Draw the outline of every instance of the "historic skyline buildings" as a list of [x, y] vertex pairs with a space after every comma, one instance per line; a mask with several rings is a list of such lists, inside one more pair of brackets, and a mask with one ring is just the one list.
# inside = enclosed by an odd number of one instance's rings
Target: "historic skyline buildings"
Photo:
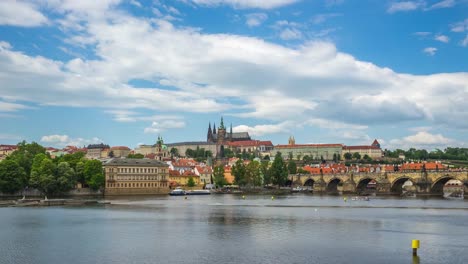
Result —
[[211, 123], [209, 123], [208, 131], [207, 136], [207, 143], [216, 143], [216, 158], [224, 158], [224, 148], [228, 147], [229, 143], [237, 141], [250, 141], [251, 139], [248, 132], [239, 132], [233, 133], [232, 128], [232, 122], [230, 126], [230, 131], [228, 134], [226, 131], [226, 126], [225, 128], [223, 117], [221, 117], [221, 123], [216, 133], [216, 126], [213, 122], [213, 130], [211, 130]]

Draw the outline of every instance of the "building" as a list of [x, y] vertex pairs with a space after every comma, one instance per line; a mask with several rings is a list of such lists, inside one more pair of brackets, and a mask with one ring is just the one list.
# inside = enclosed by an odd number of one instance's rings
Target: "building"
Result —
[[200, 178], [200, 182], [206, 185], [207, 184], [211, 184], [212, 182], [213, 169], [209, 166], [196, 166], [194, 170], [195, 175], [198, 175]]
[[171, 187], [180, 186], [187, 186], [188, 184], [189, 179], [191, 178], [194, 180], [195, 186], [199, 186], [204, 184], [200, 182], [200, 176], [196, 175], [194, 172], [190, 171], [186, 171], [182, 173], [176, 170], [170, 170], [169, 173], [169, 177], [170, 185]]
[[110, 148], [109, 145], [106, 145], [102, 143], [100, 144], [90, 144], [89, 146], [88, 144], [86, 157], [89, 159], [99, 159], [108, 157], [108, 153]]
[[19, 148], [15, 145], [0, 145], [0, 160], [2, 160], [4, 159], [18, 149]]
[[209, 124], [207, 135], [207, 142], [214, 143], [216, 144], [216, 158], [224, 158], [224, 150], [230, 142], [241, 141], [250, 141], [251, 139], [248, 132], [239, 132], [233, 133], [232, 130], [232, 124], [231, 124], [229, 133], [227, 133], [226, 128], [224, 124], [223, 118], [221, 118], [221, 123], [216, 132], [216, 125], [213, 126], [213, 130], [211, 130], [211, 124]]
[[114, 157], [118, 157], [118, 158], [122, 157], [126, 157], [130, 154], [131, 150], [131, 149], [125, 146], [115, 146], [110, 148], [109, 156]]
[[241, 153], [245, 151], [245, 152], [250, 153], [255, 153], [259, 154], [257, 155], [262, 157], [270, 154], [274, 147], [271, 141], [249, 140], [245, 141], [238, 141], [228, 142], [228, 147], [235, 153]]
[[342, 157], [344, 160], [344, 154], [349, 153], [353, 154], [354, 153], [359, 153], [362, 159], [365, 155], [366, 155], [373, 159], [381, 159], [383, 156], [383, 152], [380, 147], [380, 143], [379, 143], [376, 138], [373, 143], [369, 146], [364, 146], [366, 145], [360, 146], [343, 146]]
[[168, 165], [158, 160], [142, 159], [114, 158], [104, 163], [105, 177], [105, 195], [122, 195], [145, 194], [167, 194], [169, 191], [169, 172]]
[[162, 161], [167, 159], [171, 156], [170, 154], [168, 145], [164, 144], [163, 138], [159, 136], [158, 137], [157, 142], [153, 145], [141, 145], [135, 149], [135, 153], [144, 155], [145, 157], [149, 157], [156, 160]]
[[211, 151], [212, 155], [216, 155], [217, 152], [216, 143], [197, 141], [194, 142], [187, 142], [173, 143], [167, 144], [168, 149], [170, 150], [173, 148], [177, 149], [178, 155], [181, 157], [186, 157], [186, 151], [189, 149], [196, 150], [197, 148], [202, 149], [202, 148], [206, 151]]
[[334, 155], [337, 156], [341, 156], [342, 152], [343, 146], [342, 144], [296, 144], [294, 138], [290, 137], [287, 145], [276, 145], [273, 150], [271, 156], [274, 157], [279, 151], [284, 159], [291, 157], [294, 159], [302, 160], [303, 156], [308, 156], [316, 160], [321, 160], [322, 158], [325, 160], [333, 160]]

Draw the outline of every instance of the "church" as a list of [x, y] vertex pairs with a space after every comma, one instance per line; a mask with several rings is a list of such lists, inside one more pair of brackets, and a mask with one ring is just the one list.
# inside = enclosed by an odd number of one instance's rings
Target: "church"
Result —
[[224, 124], [223, 118], [221, 116], [221, 123], [217, 131], [215, 123], [213, 125], [213, 129], [211, 129], [211, 123], [209, 123], [208, 131], [207, 136], [207, 143], [216, 143], [216, 158], [220, 158], [224, 157], [224, 151], [225, 147], [227, 147], [229, 143], [239, 141], [250, 141], [251, 139], [248, 132], [240, 132], [232, 133], [232, 124], [230, 125], [230, 129], [229, 133], [226, 132], [226, 128]]

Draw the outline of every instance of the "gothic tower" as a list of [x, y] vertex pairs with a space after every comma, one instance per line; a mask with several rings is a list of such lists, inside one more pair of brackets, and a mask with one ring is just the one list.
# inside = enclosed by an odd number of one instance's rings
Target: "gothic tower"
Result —
[[288, 145], [295, 145], [295, 138], [292, 136], [290, 136], [288, 140]]
[[209, 122], [209, 125], [207, 135], [207, 142], [211, 142], [213, 141], [212, 138], [212, 134], [211, 125]]
[[224, 156], [224, 146], [226, 139], [226, 129], [224, 125], [223, 118], [221, 118], [221, 123], [219, 127], [218, 126], [217, 141], [217, 158], [223, 158]]
[[232, 142], [233, 140], [233, 133], [232, 128], [232, 124], [231, 122], [230, 126], [229, 141]]

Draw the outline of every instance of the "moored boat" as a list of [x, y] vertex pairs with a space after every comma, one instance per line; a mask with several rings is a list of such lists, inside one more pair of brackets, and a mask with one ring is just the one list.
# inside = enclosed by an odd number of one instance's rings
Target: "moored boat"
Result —
[[193, 191], [188, 191], [184, 194], [189, 195], [209, 195], [211, 194], [210, 190], [191, 190]]
[[169, 194], [169, 195], [174, 196], [185, 196], [186, 194], [186, 193], [182, 188], [178, 187], [176, 189], [172, 190]]

